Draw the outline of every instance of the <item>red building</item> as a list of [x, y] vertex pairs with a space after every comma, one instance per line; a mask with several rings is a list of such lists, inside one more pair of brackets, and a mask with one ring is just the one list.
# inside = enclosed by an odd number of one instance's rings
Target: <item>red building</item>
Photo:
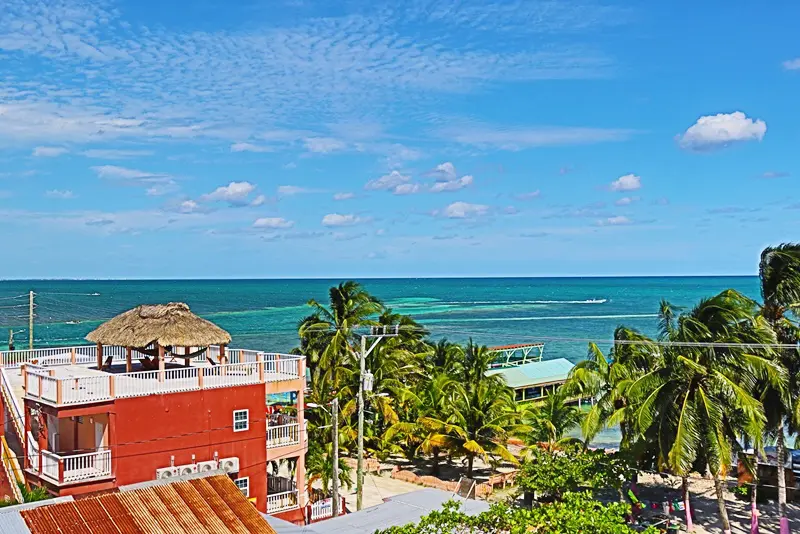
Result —
[[[23, 457], [25, 478], [32, 484], [46, 487], [53, 495], [77, 495], [110, 490], [134, 483], [220, 469], [228, 473], [261, 513], [278, 513], [286, 519], [301, 521], [304, 499], [306, 437], [303, 414], [306, 364], [302, 356], [210, 347], [202, 356], [192, 357], [187, 347], [184, 360], [176, 349], [177, 364], [163, 363], [160, 370], [131, 372], [131, 350], [113, 346], [86, 346], [82, 347], [2, 352], [1, 381], [8, 431], [13, 434]], [[268, 396], [281, 393], [294, 401], [277, 415], [268, 405]], [[267, 464], [279, 460], [283, 465], [277, 476], [267, 476]], [[96, 362], [104, 358], [107, 364], [98, 366]]]

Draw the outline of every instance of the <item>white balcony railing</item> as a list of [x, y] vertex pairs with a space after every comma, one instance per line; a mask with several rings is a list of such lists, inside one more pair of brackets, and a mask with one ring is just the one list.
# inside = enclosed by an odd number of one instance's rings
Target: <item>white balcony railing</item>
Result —
[[115, 374], [96, 374], [89, 376], [58, 377], [56, 366], [62, 365], [60, 356], [52, 360], [40, 360], [38, 364], [27, 363], [22, 371], [27, 374], [27, 396], [60, 406], [104, 401], [119, 398], [142, 396], [154, 394], [188, 391], [271, 382], [291, 381], [301, 378], [301, 356], [240, 350], [235, 358], [255, 361], [198, 367], [184, 367], [159, 371], [150, 371]]
[[[332, 498], [325, 498], [313, 503], [308, 506], [310, 517], [308, 518], [309, 522], [314, 522], [329, 518], [333, 516]], [[339, 508], [339, 514], [342, 515], [345, 513], [345, 500], [342, 496]]]
[[272, 426], [268, 424], [267, 431], [267, 448], [272, 448], [298, 444], [300, 443], [300, 425], [295, 422], [294, 423]]
[[33, 471], [39, 471], [39, 463], [40, 459], [38, 443], [31, 432], [27, 432], [27, 453], [30, 466]]
[[293, 490], [267, 495], [267, 513], [271, 514], [293, 509], [299, 507], [298, 496], [298, 490]]
[[[61, 455], [45, 450], [41, 450], [40, 455], [38, 449], [32, 449], [29, 442], [30, 469], [35, 472], [40, 472], [42, 476], [57, 484], [67, 484], [109, 477], [111, 476], [111, 450], [106, 450], [79, 454]], [[39, 467], [39, 461], [41, 457], [41, 471]]]

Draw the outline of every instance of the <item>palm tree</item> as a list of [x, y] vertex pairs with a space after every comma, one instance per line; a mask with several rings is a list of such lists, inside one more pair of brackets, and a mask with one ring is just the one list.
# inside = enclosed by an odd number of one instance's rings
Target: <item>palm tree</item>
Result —
[[445, 372], [441, 372], [418, 384], [418, 393], [413, 393], [415, 402], [415, 414], [414, 418], [397, 422], [389, 428], [384, 436], [387, 441], [401, 441], [408, 447], [413, 448], [414, 452], [420, 452], [431, 455], [432, 462], [431, 469], [433, 477], [439, 475], [439, 461], [442, 448], [447, 442], [447, 434], [456, 431], [455, 427], [448, 422], [453, 414], [453, 404], [457, 396], [463, 395], [463, 390], [458, 382]]
[[430, 373], [445, 372], [454, 375], [461, 372], [464, 359], [464, 350], [462, 346], [456, 343], [453, 343], [444, 338], [434, 344], [430, 345], [425, 355], [425, 368]]
[[615, 343], [607, 358], [595, 343], [590, 343], [587, 358], [577, 364], [571, 371], [567, 381], [562, 388], [568, 395], [596, 399], [581, 424], [584, 440], [587, 446], [601, 429], [618, 424], [621, 432], [621, 448], [629, 449], [636, 435], [630, 431], [632, 426], [631, 419], [635, 405], [629, 402], [626, 389], [635, 379], [655, 368], [660, 360], [660, 353], [657, 345], [648, 338], [635, 330], [620, 326], [614, 332]]
[[518, 462], [512, 453], [507, 449], [506, 444], [510, 433], [522, 430], [515, 427], [517, 416], [514, 410], [514, 400], [512, 390], [504, 385], [492, 380], [486, 380], [470, 385], [456, 396], [452, 416], [445, 420], [430, 418], [430, 423], [438, 426], [442, 433], [436, 439], [437, 446], [445, 448], [455, 455], [467, 457], [467, 478], [472, 476], [474, 460], [477, 456], [486, 459], [491, 455], [513, 463]]
[[764, 322], [754, 317], [755, 303], [736, 291], [726, 290], [716, 296], [703, 300], [688, 313], [667, 318], [663, 329], [671, 345], [663, 349], [664, 364], [643, 375], [629, 386], [628, 393], [639, 405], [634, 418], [639, 433], [653, 432], [659, 451], [659, 463], [685, 478], [700, 460], [707, 465], [714, 479], [723, 530], [727, 533], [730, 529], [725, 502], [722, 477], [726, 477], [731, 465], [732, 447], [738, 447], [737, 437], [743, 434], [760, 437], [766, 421], [763, 405], [754, 395], [754, 387], [760, 378], [778, 387], [785, 378], [785, 372], [766, 353], [744, 349], [742, 344], [765, 344], [775, 339], [772, 331]]
[[[330, 496], [331, 484], [333, 477], [333, 464], [332, 443], [328, 443], [323, 445], [315, 441], [309, 441], [309, 446], [306, 458], [307, 489], [310, 496], [312, 493], [312, 486], [318, 479], [321, 483], [323, 492]], [[352, 468], [345, 462], [344, 458], [339, 458], [338, 479], [339, 477], [339, 487], [350, 489], [352, 488], [352, 481], [351, 476]]]
[[568, 404], [569, 396], [564, 388], [560, 388], [554, 393], [547, 396], [540, 402], [530, 405], [524, 410], [522, 418], [523, 423], [531, 427], [531, 432], [526, 435], [526, 441], [529, 446], [545, 443], [552, 449], [567, 442], [574, 442], [576, 438], [564, 438], [568, 433], [579, 426], [583, 417], [581, 410], [577, 406]]
[[302, 320], [299, 326], [300, 352], [308, 357], [308, 363], [313, 379], [333, 391], [337, 391], [356, 357], [356, 353], [359, 341], [353, 329], [377, 324], [376, 318], [384, 309], [379, 300], [371, 295], [359, 284], [353, 281], [346, 281], [329, 289], [329, 303], [327, 307], [312, 299], [307, 302], [313, 309], [311, 314]]
[[[774, 247], [767, 247], [762, 251], [759, 269], [762, 303], [760, 314], [769, 324], [775, 333], [777, 342], [783, 344], [796, 344], [800, 338], [796, 323], [792, 321], [790, 314], [800, 309], [800, 244], [787, 243]], [[788, 390], [790, 394], [770, 388], [765, 388], [762, 400], [767, 409], [767, 425], [770, 435], [775, 439], [778, 469], [778, 500], [782, 534], [789, 530], [786, 508], [786, 486], [784, 468], [786, 452], [785, 447], [785, 438], [786, 426], [793, 427], [792, 422], [797, 420], [794, 410], [800, 410], [800, 403], [793, 406], [793, 400], [800, 388], [797, 377], [800, 370], [800, 357], [796, 349], [781, 349], [777, 351], [778, 360], [787, 369], [789, 378]]]

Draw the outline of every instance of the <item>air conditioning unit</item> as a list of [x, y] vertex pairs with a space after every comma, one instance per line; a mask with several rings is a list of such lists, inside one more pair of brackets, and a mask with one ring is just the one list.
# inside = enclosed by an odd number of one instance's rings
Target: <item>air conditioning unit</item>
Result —
[[163, 479], [167, 479], [177, 477], [179, 472], [177, 467], [165, 467], [167, 468], [156, 469], [156, 479], [160, 480]]
[[239, 471], [239, 461], [238, 457], [232, 457], [228, 458], [224, 458], [219, 460], [219, 469], [220, 469], [227, 473], [235, 473]]
[[197, 465], [197, 471], [202, 473], [203, 472], [215, 471], [219, 468], [218, 463], [215, 459], [210, 461], [199, 462], [195, 465]]
[[195, 473], [199, 472], [198, 471], [198, 465], [196, 464], [187, 464], [189, 465], [178, 466], [180, 476], [181, 475], [187, 475]]

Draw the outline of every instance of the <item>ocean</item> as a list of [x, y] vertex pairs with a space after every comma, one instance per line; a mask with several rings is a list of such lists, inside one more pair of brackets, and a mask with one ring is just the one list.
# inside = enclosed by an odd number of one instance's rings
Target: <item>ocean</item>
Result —
[[[463, 342], [471, 338], [479, 344], [494, 345], [545, 341], [545, 359], [563, 357], [575, 362], [586, 355], [587, 340], [594, 340], [606, 348], [616, 326], [623, 324], [653, 335], [659, 302], [663, 298], [679, 306], [690, 307], [700, 299], [731, 287], [758, 299], [758, 277], [623, 277], [617, 278], [491, 278], [463, 279], [361, 279], [363, 286], [397, 312], [412, 316], [429, 330], [433, 337]], [[186, 302], [193, 311], [227, 329], [233, 337], [232, 346], [270, 351], [287, 351], [297, 345], [296, 325], [309, 312], [308, 299], [326, 302], [328, 288], [341, 280], [88, 280], [0, 281], [0, 346], [4, 347], [8, 329], [14, 329], [17, 348], [27, 347], [28, 290], [35, 291], [35, 347], [81, 344], [85, 335], [104, 320], [142, 303]]]

